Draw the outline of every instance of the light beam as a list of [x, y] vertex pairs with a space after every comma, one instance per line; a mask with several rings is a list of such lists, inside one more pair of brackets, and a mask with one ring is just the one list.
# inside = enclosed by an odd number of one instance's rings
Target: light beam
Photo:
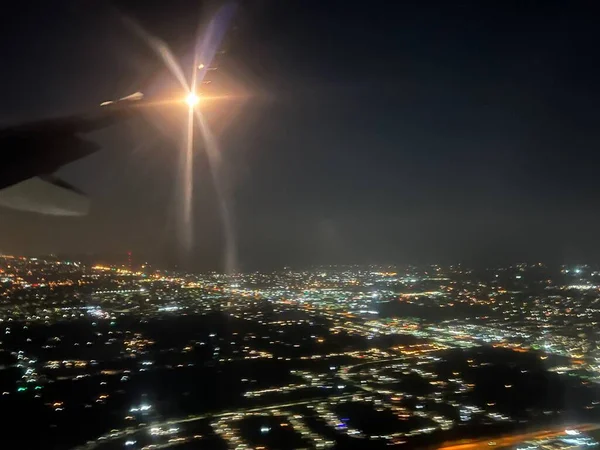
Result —
[[198, 104], [200, 100], [199, 96], [194, 93], [195, 92], [190, 92], [186, 97], [185, 101], [192, 108]]

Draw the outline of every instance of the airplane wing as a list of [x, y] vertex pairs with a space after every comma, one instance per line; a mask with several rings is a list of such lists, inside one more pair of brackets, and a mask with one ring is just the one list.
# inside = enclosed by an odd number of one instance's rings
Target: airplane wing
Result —
[[47, 215], [64, 216], [82, 216], [88, 213], [90, 205], [89, 197], [58, 178], [35, 176], [0, 190], [0, 206], [23, 211], [34, 212]]
[[89, 209], [89, 201], [85, 195], [74, 187], [52, 175], [58, 169], [62, 166], [100, 150], [100, 146], [79, 136], [103, 128], [114, 123], [128, 118], [137, 113], [138, 102], [142, 100], [144, 94], [136, 93], [115, 101], [104, 102], [98, 110], [88, 114], [45, 120], [11, 127], [0, 131], [0, 206], [20, 210], [52, 215], [85, 215]]

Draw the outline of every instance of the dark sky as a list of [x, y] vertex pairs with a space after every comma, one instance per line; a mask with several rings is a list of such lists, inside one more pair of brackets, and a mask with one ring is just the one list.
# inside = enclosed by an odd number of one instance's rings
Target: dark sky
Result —
[[[241, 2], [222, 48], [226, 48], [210, 86], [213, 92], [244, 91], [244, 98], [214, 103], [205, 113], [221, 140], [224, 182], [230, 192], [240, 268], [329, 263], [404, 262], [598, 261], [600, 112], [600, 31], [592, 2], [516, 1], [357, 1], [269, 0]], [[0, 17], [0, 125], [86, 110], [105, 100], [141, 90], [158, 95], [174, 86], [164, 66], [121, 19], [126, 16], [169, 44], [179, 58], [189, 57], [198, 23], [207, 19], [217, 4], [198, 1], [57, 1], [32, 4], [13, 2], [14, 12]], [[0, 251], [23, 253], [63, 252], [122, 253], [128, 250], [164, 265], [179, 262], [198, 269], [222, 267], [223, 229], [203, 147], [196, 148], [194, 207], [194, 247], [183, 257], [177, 225], [180, 203], [177, 192], [180, 131], [177, 110], [110, 128], [96, 137], [107, 149], [63, 168], [58, 174], [90, 194], [93, 200], [91, 215], [83, 218], [57, 218], [0, 210]]]

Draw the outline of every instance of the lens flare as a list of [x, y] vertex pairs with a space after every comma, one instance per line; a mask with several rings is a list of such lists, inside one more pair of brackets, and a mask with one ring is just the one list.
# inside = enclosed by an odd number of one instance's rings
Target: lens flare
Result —
[[191, 107], [192, 107], [196, 106], [199, 102], [200, 100], [199, 96], [192, 92], [190, 92], [187, 96], [185, 100], [187, 104]]
[[194, 127], [199, 124], [199, 129], [209, 161], [210, 170], [218, 199], [221, 218], [223, 223], [225, 240], [225, 268], [228, 273], [236, 270], [236, 247], [233, 217], [223, 179], [223, 172], [221, 157], [217, 141], [200, 109], [195, 107], [201, 100], [195, 87], [203, 82], [225, 33], [236, 9], [236, 4], [232, 2], [221, 6], [207, 26], [204, 37], [196, 41], [191, 77], [189, 83], [184, 74], [182, 68], [167, 45], [158, 39], [150, 35], [137, 23], [129, 19], [124, 19], [139, 36], [143, 38], [162, 60], [187, 94], [183, 101], [188, 105], [186, 130], [181, 157], [180, 187], [182, 206], [182, 213], [180, 217], [181, 236], [187, 251], [191, 250], [193, 245], [193, 221], [192, 200], [194, 179], [193, 175], [194, 139]]

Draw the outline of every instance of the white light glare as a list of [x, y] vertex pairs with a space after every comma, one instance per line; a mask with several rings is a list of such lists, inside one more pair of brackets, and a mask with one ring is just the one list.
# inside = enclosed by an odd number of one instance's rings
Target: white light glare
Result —
[[198, 104], [199, 100], [200, 100], [198, 96], [195, 93], [191, 92], [187, 95], [186, 99], [186, 103], [191, 107], [193, 107]]

